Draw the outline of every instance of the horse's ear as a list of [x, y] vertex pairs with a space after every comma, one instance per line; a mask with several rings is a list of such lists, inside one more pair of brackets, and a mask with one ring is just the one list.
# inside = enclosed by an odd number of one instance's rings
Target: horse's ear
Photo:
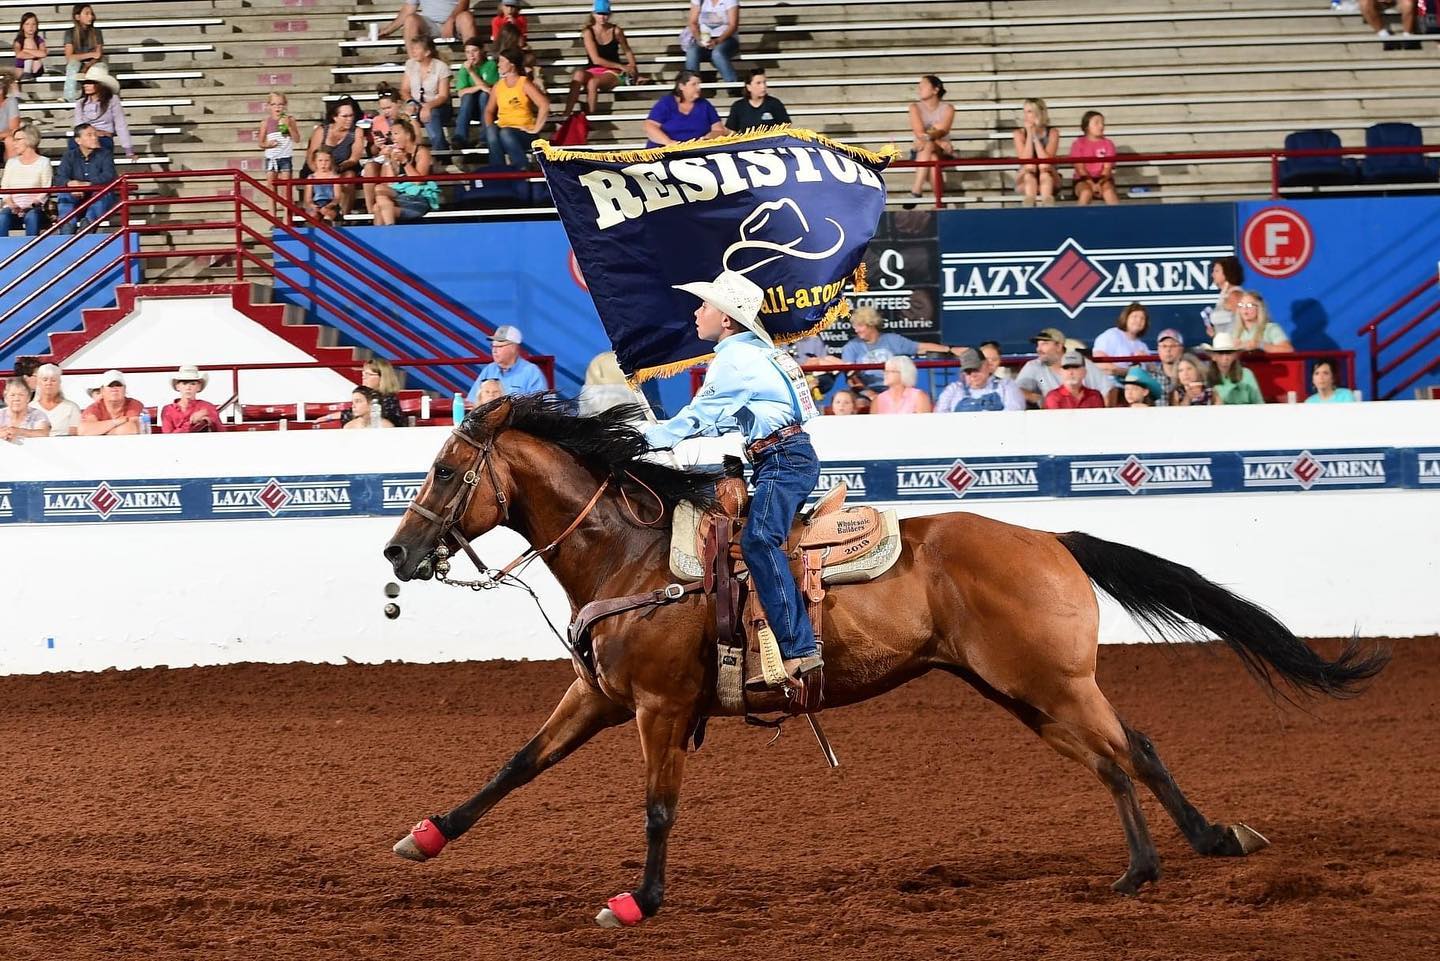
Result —
[[483, 436], [493, 438], [509, 426], [513, 418], [514, 403], [512, 398], [506, 395], [494, 402], [493, 409], [486, 413], [481, 423], [483, 427]]

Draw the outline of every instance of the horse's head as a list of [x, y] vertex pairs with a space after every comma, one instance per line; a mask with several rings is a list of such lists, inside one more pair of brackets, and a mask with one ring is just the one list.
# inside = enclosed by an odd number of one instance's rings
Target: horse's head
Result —
[[435, 550], [444, 541], [450, 541], [452, 532], [472, 541], [507, 520], [514, 493], [512, 478], [495, 444], [511, 420], [512, 402], [503, 397], [474, 412], [446, 439], [426, 478], [383, 552], [399, 580], [428, 579], [432, 576]]

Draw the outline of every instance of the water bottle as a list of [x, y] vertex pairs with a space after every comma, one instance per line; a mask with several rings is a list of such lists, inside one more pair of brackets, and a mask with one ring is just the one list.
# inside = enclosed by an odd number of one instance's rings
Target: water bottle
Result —
[[431, 416], [431, 399], [428, 393], [421, 395], [420, 404], [419, 419], [423, 421], [429, 420]]
[[464, 399], [461, 393], [457, 392], [453, 395], [452, 404], [452, 416], [453, 424], [458, 428], [463, 422], [465, 414]]
[[381, 425], [381, 413], [380, 406], [378, 399], [372, 402], [369, 411], [368, 419], [370, 428], [379, 428]]
[[152, 433], [152, 419], [148, 409], [142, 409], [139, 419], [139, 433], [147, 435]]

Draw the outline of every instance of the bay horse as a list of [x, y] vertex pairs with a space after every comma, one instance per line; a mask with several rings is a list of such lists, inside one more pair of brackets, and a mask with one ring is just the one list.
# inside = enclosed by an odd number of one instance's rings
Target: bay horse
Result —
[[[1333, 662], [1318, 656], [1270, 614], [1179, 564], [1083, 533], [1049, 534], [958, 511], [901, 522], [902, 552], [894, 568], [875, 581], [833, 587], [824, 600], [825, 706], [835, 708], [872, 698], [936, 668], [960, 677], [1021, 721], [1056, 751], [1086, 767], [1113, 796], [1128, 847], [1129, 865], [1112, 888], [1127, 895], [1160, 878], [1159, 860], [1132, 784], [1136, 778], [1153, 792], [1195, 851], [1208, 856], [1244, 856], [1269, 843], [1245, 824], [1211, 823], [1185, 798], [1147, 736], [1123, 722], [1097, 685], [1098, 586], [1159, 637], [1198, 640], [1197, 624], [1221, 639], [1272, 694], [1351, 695], [1385, 666], [1384, 651], [1363, 651], [1354, 639]], [[539, 394], [501, 398], [473, 410], [445, 442], [384, 553], [400, 580], [432, 577], [439, 541], [458, 535], [468, 541], [502, 524], [526, 538], [566, 592], [574, 610], [593, 600], [661, 589], [669, 582], [670, 513], [681, 500], [712, 508], [717, 472], [676, 469], [651, 462], [632, 406], [580, 418], [565, 401]], [[713, 598], [695, 592], [672, 604], [621, 614], [596, 623], [592, 633], [595, 674], [580, 670], [548, 720], [478, 793], [446, 813], [425, 819], [394, 847], [399, 855], [422, 862], [471, 829], [494, 805], [609, 727], [635, 719], [646, 766], [646, 858], [640, 886], [611, 900], [596, 920], [607, 926], [653, 917], [663, 903], [667, 839], [675, 822], [689, 741], [711, 704], [716, 638]]]

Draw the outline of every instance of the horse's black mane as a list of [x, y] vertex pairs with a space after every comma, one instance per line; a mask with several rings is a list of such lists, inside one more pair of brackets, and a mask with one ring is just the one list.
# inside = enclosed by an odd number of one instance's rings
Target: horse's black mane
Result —
[[486, 440], [486, 419], [499, 405], [510, 404], [510, 414], [504, 428], [519, 430], [550, 442], [606, 470], [613, 477], [621, 481], [628, 474], [653, 490], [671, 510], [681, 501], [689, 501], [704, 511], [715, 505], [715, 483], [724, 473], [718, 470], [673, 468], [642, 459], [651, 449], [641, 433], [631, 423], [646, 416], [642, 406], [635, 404], [620, 405], [593, 416], [578, 416], [575, 403], [550, 394], [508, 395], [471, 410], [465, 419], [464, 430], [477, 440]]

